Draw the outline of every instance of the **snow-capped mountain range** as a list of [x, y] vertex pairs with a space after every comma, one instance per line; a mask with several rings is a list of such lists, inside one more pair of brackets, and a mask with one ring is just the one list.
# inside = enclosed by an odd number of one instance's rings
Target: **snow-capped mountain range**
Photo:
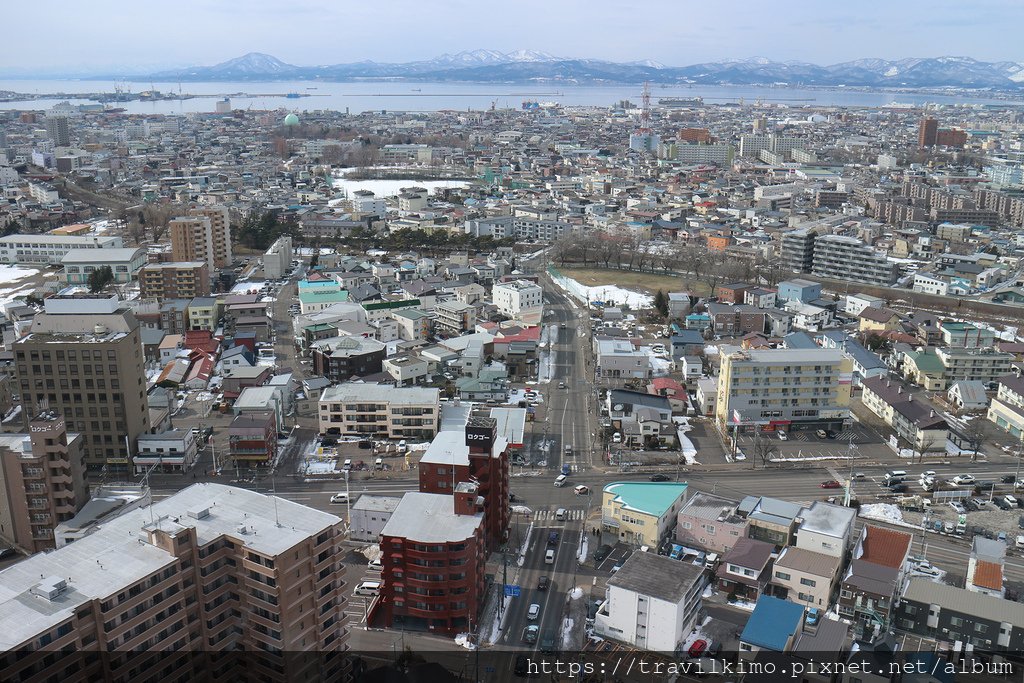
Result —
[[371, 61], [319, 66], [299, 66], [288, 64], [270, 55], [253, 53], [211, 66], [201, 66], [149, 74], [153, 80], [263, 80], [316, 79], [343, 81], [382, 78], [418, 81], [512, 82], [518, 81], [580, 83], [637, 83], [647, 80], [657, 83], [728, 84], [778, 84], [828, 86], [895, 87], [935, 87], [1013, 89], [1024, 88], [1024, 62], [983, 62], [967, 57], [910, 58], [898, 60], [867, 58], [826, 66], [797, 61], [779, 62], [763, 57], [725, 60], [675, 67], [648, 60], [621, 63], [603, 60], [563, 58], [535, 50], [518, 50], [507, 53], [493, 50], [481, 49], [441, 55], [432, 59], [402, 63], [380, 63]]

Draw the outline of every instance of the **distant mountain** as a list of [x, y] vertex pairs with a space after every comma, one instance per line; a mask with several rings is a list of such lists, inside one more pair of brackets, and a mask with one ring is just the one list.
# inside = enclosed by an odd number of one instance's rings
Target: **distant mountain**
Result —
[[797, 61], [779, 62], [762, 57], [727, 60], [675, 67], [648, 60], [623, 63], [601, 60], [559, 58], [544, 52], [520, 50], [509, 53], [481, 49], [441, 55], [432, 59], [405, 63], [380, 63], [371, 61], [319, 66], [294, 66], [267, 54], [253, 53], [212, 66], [166, 71], [149, 75], [152, 80], [186, 80], [193, 81], [318, 79], [336, 81], [387, 79], [415, 81], [611, 83], [635, 84], [648, 80], [658, 83], [837, 86], [888, 87], [933, 87], [1012, 89], [1024, 88], [1024, 62], [984, 62], [964, 57], [910, 58], [901, 60], [863, 59], [826, 66]]

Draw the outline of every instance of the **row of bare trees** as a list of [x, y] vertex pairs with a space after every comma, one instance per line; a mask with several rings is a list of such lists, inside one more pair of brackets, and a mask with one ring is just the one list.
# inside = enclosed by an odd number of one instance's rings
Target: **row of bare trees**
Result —
[[705, 245], [680, 242], [652, 242], [637, 235], [617, 235], [601, 232], [575, 233], [561, 237], [551, 247], [550, 258], [561, 267], [569, 266], [594, 267], [678, 275], [684, 288], [693, 289], [701, 285], [710, 293], [714, 293], [718, 286], [733, 281], [747, 281], [773, 287], [785, 275], [777, 260], [738, 258], [719, 251], [709, 250]]

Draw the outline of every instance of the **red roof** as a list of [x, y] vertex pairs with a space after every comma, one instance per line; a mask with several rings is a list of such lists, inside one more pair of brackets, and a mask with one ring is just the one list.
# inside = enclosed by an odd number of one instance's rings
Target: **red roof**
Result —
[[541, 328], [537, 326], [522, 329], [515, 334], [497, 337], [494, 341], [497, 343], [504, 343], [526, 341], [539, 341], [541, 332]]
[[865, 531], [865, 537], [862, 542], [862, 554], [860, 559], [876, 564], [896, 569], [900, 568], [906, 559], [912, 540], [911, 534], [875, 526], [866, 526]]
[[972, 583], [979, 587], [997, 591], [1003, 589], [1003, 568], [1000, 564], [988, 561], [978, 560], [976, 564]]
[[654, 393], [660, 395], [673, 396], [686, 394], [685, 388], [681, 383], [676, 380], [671, 378], [660, 377], [652, 379], [649, 385], [650, 393]]

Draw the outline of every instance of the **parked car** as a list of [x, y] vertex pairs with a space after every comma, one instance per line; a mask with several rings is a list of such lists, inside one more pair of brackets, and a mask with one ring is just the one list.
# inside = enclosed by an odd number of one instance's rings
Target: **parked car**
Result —
[[828, 437], [828, 433], [826, 430], [822, 429], [818, 429], [815, 433], [818, 438], [823, 439], [827, 439]]
[[595, 561], [599, 563], [609, 556], [613, 550], [612, 546], [606, 544], [602, 544], [594, 553], [594, 557]]
[[1011, 509], [1011, 506], [1002, 498], [995, 498], [992, 502], [1003, 511]]
[[957, 501], [950, 501], [949, 506], [958, 514], [965, 514], [967, 511], [965, 507], [961, 502]]
[[1006, 484], [1015, 483], [1016, 479], [1015, 475], [1005, 475], [1000, 478], [1000, 482]]
[[650, 476], [650, 481], [655, 482], [665, 482], [670, 481], [670, 477], [664, 474], [659, 473]]
[[692, 643], [688, 650], [688, 654], [690, 658], [700, 658], [708, 648], [708, 642], [702, 639], [698, 639]]
[[817, 607], [813, 607], [808, 610], [805, 620], [805, 623], [810, 626], [814, 626], [818, 623], [820, 616], [820, 611]]
[[779, 440], [783, 441], [787, 441], [788, 439], [788, 435], [786, 431], [784, 430], [779, 430], [777, 433]]

